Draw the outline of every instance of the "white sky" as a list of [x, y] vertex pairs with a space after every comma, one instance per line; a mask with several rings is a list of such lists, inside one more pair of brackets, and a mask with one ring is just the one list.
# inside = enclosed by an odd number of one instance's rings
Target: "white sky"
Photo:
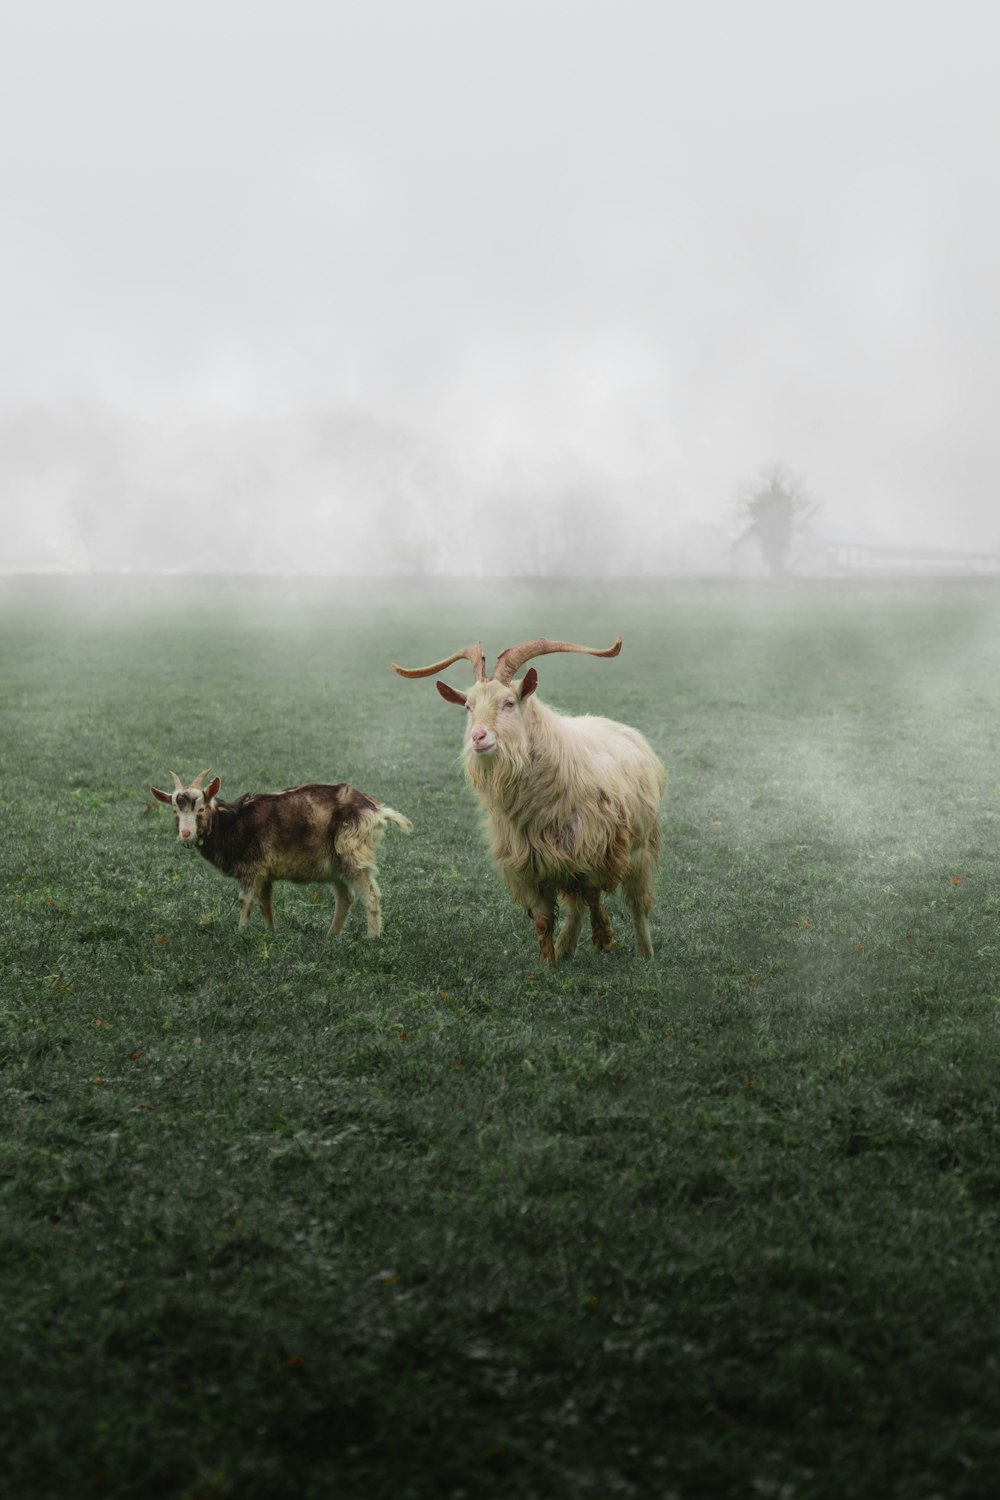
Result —
[[994, 411], [1000, 362], [999, 9], [988, 0], [416, 0], [180, 0], [157, 8], [123, 0], [31, 0], [0, 20], [0, 504], [15, 560], [51, 559], [82, 513], [110, 524], [131, 510], [115, 562], [142, 565], [140, 541], [157, 535], [173, 513], [226, 526], [244, 517], [293, 531], [332, 507], [356, 542], [360, 510], [422, 536], [442, 514], [466, 546], [509, 502], [533, 545], [530, 507], [583, 491], [632, 531], [718, 522], [747, 474], [776, 459], [801, 475], [831, 522], [916, 542], [1000, 546], [1000, 464]]

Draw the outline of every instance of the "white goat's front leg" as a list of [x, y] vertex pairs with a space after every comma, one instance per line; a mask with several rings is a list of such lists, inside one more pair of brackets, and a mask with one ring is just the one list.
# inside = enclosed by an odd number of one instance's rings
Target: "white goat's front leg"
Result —
[[352, 901], [352, 894], [348, 885], [341, 880], [335, 881], [336, 901], [335, 911], [329, 931], [329, 935], [338, 935], [342, 929]]
[[565, 895], [568, 909], [555, 946], [555, 954], [557, 959], [569, 958], [575, 953], [582, 925], [584, 906], [582, 899], [577, 895]]
[[369, 937], [379, 937], [381, 932], [380, 890], [374, 877], [365, 869], [352, 876], [350, 883], [353, 890], [363, 902], [366, 908], [368, 932]]

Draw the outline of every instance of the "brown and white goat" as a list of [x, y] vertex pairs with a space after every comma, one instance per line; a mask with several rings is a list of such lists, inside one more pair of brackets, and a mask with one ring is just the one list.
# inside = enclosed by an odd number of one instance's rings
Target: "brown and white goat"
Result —
[[[476, 681], [467, 694], [438, 681], [437, 690], [447, 701], [464, 706], [468, 717], [464, 746], [465, 772], [483, 810], [492, 856], [512, 897], [533, 916], [542, 963], [574, 954], [585, 908], [589, 908], [594, 946], [601, 952], [612, 945], [611, 925], [600, 898], [621, 885], [634, 922], [638, 955], [653, 957], [647, 916], [653, 904], [653, 877], [660, 858], [660, 807], [665, 785], [665, 770], [644, 737], [634, 729], [602, 717], [560, 715], [535, 697], [538, 675], [532, 666], [518, 682], [513, 674], [529, 659], [554, 652], [580, 652], [610, 658], [621, 650], [620, 636], [612, 647], [602, 650], [542, 638], [504, 650], [488, 678], [482, 646], [476, 643], [433, 665], [409, 670], [391, 663], [398, 675], [410, 678], [430, 676], [463, 657], [471, 661]], [[569, 907], [556, 944], [552, 942], [559, 899]]]
[[175, 788], [171, 794], [151, 787], [154, 798], [173, 807], [180, 842], [197, 847], [202, 856], [224, 874], [238, 879], [240, 892], [240, 927], [247, 924], [254, 901], [259, 902], [265, 920], [273, 931], [272, 885], [277, 879], [303, 883], [334, 883], [337, 903], [329, 932], [339, 934], [355, 893], [365, 904], [369, 937], [381, 933], [380, 891], [376, 881], [375, 850], [389, 822], [409, 833], [413, 825], [405, 816], [347, 784], [308, 784], [273, 793], [248, 793], [231, 804], [218, 798], [220, 780], [217, 776], [204, 788], [205, 770], [186, 788], [172, 771]]

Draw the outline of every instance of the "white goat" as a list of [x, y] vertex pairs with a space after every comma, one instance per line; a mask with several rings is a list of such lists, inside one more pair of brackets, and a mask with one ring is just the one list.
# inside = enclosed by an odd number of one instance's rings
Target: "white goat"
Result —
[[[409, 678], [430, 676], [463, 657], [470, 661], [477, 681], [466, 695], [438, 680], [436, 689], [447, 701], [465, 706], [468, 716], [464, 753], [466, 775], [484, 811], [492, 856], [513, 898], [533, 917], [543, 964], [574, 954], [585, 908], [589, 907], [594, 945], [600, 952], [612, 945], [611, 925], [600, 898], [621, 884], [634, 921], [638, 955], [653, 957], [647, 917], [653, 903], [653, 878], [660, 854], [659, 814], [665, 783], [664, 768], [640, 732], [600, 716], [562, 716], [536, 699], [537, 672], [531, 667], [519, 682], [512, 678], [528, 659], [555, 652], [581, 652], [606, 658], [619, 654], [622, 637], [610, 648], [602, 650], [542, 638], [504, 650], [488, 679], [482, 647], [476, 643], [433, 665], [410, 670], [391, 663], [397, 674]], [[559, 897], [569, 910], [555, 945], [553, 937]]]

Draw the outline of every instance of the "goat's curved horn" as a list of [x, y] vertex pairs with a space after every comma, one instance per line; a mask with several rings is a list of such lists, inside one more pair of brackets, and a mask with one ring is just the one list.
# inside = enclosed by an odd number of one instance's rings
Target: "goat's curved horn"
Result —
[[201, 785], [204, 780], [211, 772], [211, 768], [207, 768], [190, 783], [191, 789], [201, 789]]
[[616, 657], [622, 648], [622, 638], [620, 635], [611, 647], [604, 649], [592, 648], [568, 642], [556, 642], [543, 638], [505, 649], [499, 656], [492, 677], [504, 684], [509, 684], [515, 673], [526, 661], [542, 655], [560, 652], [577, 652], [602, 657]]
[[418, 669], [406, 669], [393, 662], [390, 667], [399, 675], [411, 679], [430, 676], [444, 669], [459, 659], [467, 658], [472, 665], [477, 682], [486, 681], [485, 658], [481, 644], [475, 643], [468, 646], [439, 662]]
[[170, 774], [174, 783], [175, 790], [184, 790], [184, 785], [178, 775], [175, 771], [171, 771]]

